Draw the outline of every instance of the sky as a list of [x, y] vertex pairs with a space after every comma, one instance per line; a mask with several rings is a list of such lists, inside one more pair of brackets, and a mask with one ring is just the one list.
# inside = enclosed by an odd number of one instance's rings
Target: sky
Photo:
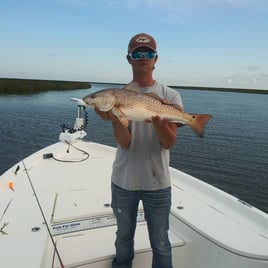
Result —
[[133, 35], [142, 32], [148, 33], [155, 37], [157, 43], [158, 59], [154, 73], [154, 78], [163, 84], [182, 86], [232, 87], [262, 89], [268, 89], [268, 0], [262, 0], [43, 0], [0, 0], [0, 77], [82, 81], [99, 82], [128, 83], [132, 78], [131, 67], [126, 59], [128, 42]]

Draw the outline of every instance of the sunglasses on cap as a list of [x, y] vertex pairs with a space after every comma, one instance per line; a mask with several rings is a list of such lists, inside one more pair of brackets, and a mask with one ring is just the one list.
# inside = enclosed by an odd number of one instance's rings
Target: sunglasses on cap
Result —
[[142, 58], [143, 57], [148, 60], [153, 59], [155, 58], [157, 54], [156, 52], [146, 51], [145, 52], [139, 51], [135, 51], [131, 53], [129, 53], [129, 57], [130, 55], [131, 59], [136, 60], [141, 60]]

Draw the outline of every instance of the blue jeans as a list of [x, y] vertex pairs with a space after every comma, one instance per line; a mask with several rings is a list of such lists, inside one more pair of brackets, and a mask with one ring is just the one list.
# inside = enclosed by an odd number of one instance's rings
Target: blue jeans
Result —
[[116, 249], [116, 257], [114, 258], [112, 268], [132, 268], [132, 261], [134, 257], [134, 237], [136, 226], [136, 220], [139, 202], [142, 199], [145, 216], [147, 222], [151, 247], [153, 253], [152, 268], [172, 268], [172, 260], [171, 247], [168, 236], [169, 222], [169, 215], [171, 204], [171, 187], [155, 191], [147, 191], [143, 190], [139, 191], [131, 191], [125, 190], [112, 183], [112, 208], [117, 220], [117, 228], [115, 245]]

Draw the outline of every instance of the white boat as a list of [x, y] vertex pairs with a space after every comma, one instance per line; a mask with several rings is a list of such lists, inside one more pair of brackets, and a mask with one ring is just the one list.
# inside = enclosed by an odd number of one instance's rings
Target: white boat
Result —
[[[7, 268], [23, 267], [32, 268], [56, 268], [60, 267], [103, 268], [110, 268], [115, 251], [114, 246], [116, 227], [116, 222], [110, 206], [111, 199], [110, 192], [110, 175], [116, 149], [108, 146], [87, 141], [82, 139], [86, 134], [83, 126], [84, 121], [80, 114], [83, 104], [80, 100], [74, 99], [78, 106], [78, 116], [74, 128], [70, 130], [66, 129], [60, 136], [60, 141], [37, 152], [19, 162], [0, 176], [0, 268]], [[172, 179], [172, 208], [170, 214], [170, 226], [169, 235], [172, 246], [174, 268], [268, 268], [268, 215], [246, 203], [218, 189], [176, 169], [170, 168]], [[135, 249], [134, 268], [151, 268], [151, 251], [142, 206], [140, 206], [137, 219], [138, 223], [135, 238]]]

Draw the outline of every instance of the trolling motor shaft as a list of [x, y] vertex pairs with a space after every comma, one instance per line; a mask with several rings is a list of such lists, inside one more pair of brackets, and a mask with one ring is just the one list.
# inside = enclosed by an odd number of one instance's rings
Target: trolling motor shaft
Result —
[[[71, 102], [72, 101], [78, 104], [77, 109], [77, 116], [74, 125], [75, 126], [71, 128], [64, 125], [62, 126], [63, 132], [59, 135], [59, 140], [63, 142], [72, 143], [77, 141], [81, 139], [87, 135], [85, 129], [87, 125], [88, 121], [88, 117], [87, 113], [85, 109], [86, 105], [82, 100], [74, 98], [71, 98]], [[82, 107], [84, 110], [84, 118], [81, 116], [82, 112]]]

